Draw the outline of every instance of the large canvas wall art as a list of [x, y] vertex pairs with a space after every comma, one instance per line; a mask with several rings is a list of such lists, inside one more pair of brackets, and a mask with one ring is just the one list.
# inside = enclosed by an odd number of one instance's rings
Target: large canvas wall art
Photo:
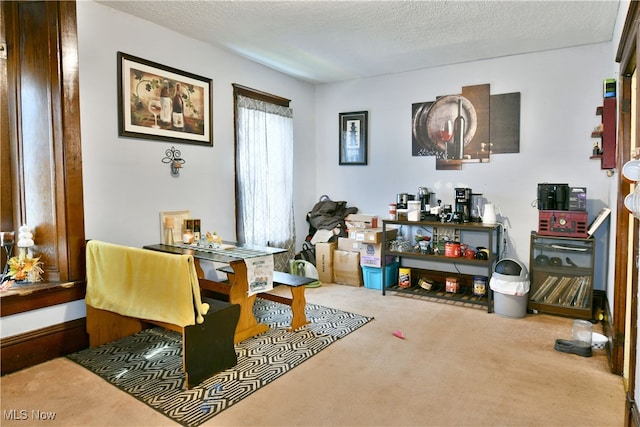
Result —
[[520, 104], [520, 93], [514, 93], [498, 95], [490, 95], [490, 84], [463, 87], [461, 93], [442, 96], [433, 101], [412, 104], [412, 156], [436, 156], [436, 170], [461, 169], [464, 163], [477, 162], [489, 162], [491, 154], [519, 152]]

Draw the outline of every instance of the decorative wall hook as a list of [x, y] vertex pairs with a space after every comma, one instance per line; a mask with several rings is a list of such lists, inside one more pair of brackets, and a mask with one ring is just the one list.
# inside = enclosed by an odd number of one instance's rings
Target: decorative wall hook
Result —
[[180, 169], [184, 166], [182, 166], [186, 161], [180, 157], [182, 153], [173, 146], [171, 148], [166, 150], [165, 153], [166, 156], [162, 159], [162, 162], [170, 164], [171, 170], [171, 175], [175, 177], [175, 176], [179, 176]]

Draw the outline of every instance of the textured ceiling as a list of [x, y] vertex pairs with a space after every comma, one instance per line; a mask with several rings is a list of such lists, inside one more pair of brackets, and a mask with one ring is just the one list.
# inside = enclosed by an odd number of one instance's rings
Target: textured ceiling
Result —
[[619, 4], [619, 0], [589, 1], [365, 1], [305, 1], [100, 1], [99, 3], [150, 21], [190, 37], [222, 48], [295, 77], [315, 83], [329, 82], [401, 72], [455, 63], [611, 41]]

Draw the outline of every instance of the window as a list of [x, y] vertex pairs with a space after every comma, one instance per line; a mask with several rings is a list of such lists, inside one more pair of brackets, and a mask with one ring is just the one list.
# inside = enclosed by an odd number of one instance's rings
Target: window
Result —
[[236, 184], [236, 224], [238, 240], [242, 243], [264, 246], [271, 246], [287, 249], [287, 253], [275, 258], [276, 270], [288, 271], [287, 261], [293, 257], [295, 250], [295, 227], [293, 207], [293, 134], [292, 111], [289, 107], [289, 100], [246, 88], [238, 85], [234, 85], [236, 151], [235, 152]]

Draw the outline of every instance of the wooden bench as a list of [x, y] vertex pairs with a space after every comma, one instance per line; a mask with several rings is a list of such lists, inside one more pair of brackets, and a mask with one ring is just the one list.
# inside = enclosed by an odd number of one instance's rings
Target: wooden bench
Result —
[[[317, 279], [294, 275], [287, 272], [273, 271], [273, 283], [275, 287], [280, 285], [289, 287], [291, 291], [292, 297], [290, 298], [283, 296], [271, 294], [266, 292], [257, 294], [262, 298], [291, 306], [292, 312], [292, 320], [289, 330], [295, 330], [309, 323], [306, 317], [305, 310], [306, 303], [305, 290], [307, 284], [315, 282]], [[232, 276], [235, 270], [230, 266], [225, 266], [218, 269], [218, 270]]]
[[[234, 344], [234, 336], [240, 313], [240, 305], [209, 298], [202, 298], [199, 292], [190, 296], [194, 284], [183, 280], [172, 280], [166, 276], [183, 277], [180, 273], [176, 276], [171, 273], [178, 271], [186, 273], [193, 268], [193, 278], [197, 278], [192, 257], [176, 258], [172, 255], [100, 242], [89, 242], [87, 248], [87, 274], [86, 327], [91, 348], [140, 332], [151, 325], [157, 325], [182, 334], [183, 367], [186, 377], [186, 387], [190, 388], [216, 373], [235, 366], [237, 361]], [[180, 298], [160, 303], [153, 291], [156, 287], [165, 287], [167, 291], [178, 290]], [[152, 307], [154, 313], [161, 311], [162, 315], [150, 315], [150, 320], [139, 307]], [[159, 271], [149, 267], [159, 263], [166, 263], [171, 272]], [[120, 301], [116, 295], [122, 295], [125, 291], [129, 301]], [[200, 310], [201, 306], [195, 302], [208, 304], [208, 310]], [[183, 313], [184, 317], [175, 317], [175, 313]], [[193, 314], [193, 325], [187, 321]], [[107, 271], [117, 271], [108, 276]], [[195, 281], [195, 289], [200, 289]], [[135, 302], [134, 306], [127, 302]]]
[[90, 338], [90, 347], [95, 347], [137, 333], [154, 325], [178, 332], [182, 335], [183, 367], [186, 379], [186, 388], [191, 388], [214, 374], [230, 368], [237, 364], [237, 357], [234, 345], [234, 335], [240, 312], [239, 305], [208, 298], [202, 298], [210, 307], [203, 323], [183, 327], [163, 322], [135, 318], [96, 308], [86, 305], [87, 331]]
[[[200, 289], [202, 296], [208, 296], [240, 305], [240, 316], [236, 329], [234, 341], [238, 343], [252, 337], [263, 333], [269, 330], [269, 326], [258, 321], [253, 312], [254, 303], [258, 295], [249, 293], [248, 273], [246, 259], [251, 258], [244, 253], [245, 249], [254, 254], [258, 253], [266, 255], [285, 252], [283, 249], [265, 247], [245, 246], [233, 246], [227, 254], [224, 249], [221, 253], [213, 253], [195, 248], [184, 248], [171, 245], [144, 245], [145, 249], [174, 254], [187, 254], [193, 256]], [[202, 261], [226, 264], [227, 280], [221, 281], [208, 279], [200, 263]], [[297, 328], [307, 323], [304, 316], [304, 286], [295, 291], [295, 297], [295, 320], [292, 324], [292, 328]], [[233, 248], [239, 249], [238, 253], [234, 252]], [[285, 279], [287, 283], [295, 283]]]

